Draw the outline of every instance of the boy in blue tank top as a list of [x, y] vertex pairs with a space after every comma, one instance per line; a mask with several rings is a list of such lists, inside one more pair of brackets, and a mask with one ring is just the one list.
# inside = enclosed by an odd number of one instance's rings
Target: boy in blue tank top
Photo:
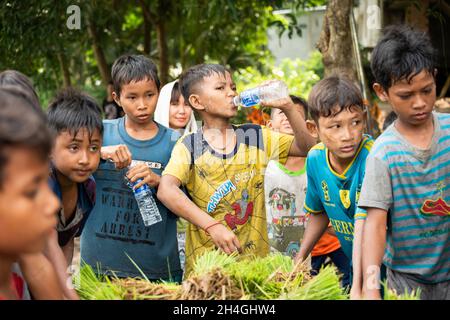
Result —
[[357, 204], [365, 169], [365, 160], [374, 141], [368, 136], [363, 134], [366, 122], [363, 101], [360, 91], [351, 81], [339, 76], [333, 76], [322, 80], [314, 86], [309, 96], [310, 115], [315, 122], [308, 123], [314, 135], [322, 141], [309, 151], [306, 164], [308, 187], [303, 210], [310, 215], [297, 259], [304, 260], [327, 228], [330, 222], [341, 244], [342, 249], [347, 257], [352, 261], [353, 275], [351, 294], [351, 298], [356, 299], [360, 297], [362, 284], [361, 260], [361, 238], [362, 228], [366, 214], [364, 210], [357, 211]]
[[[109, 275], [113, 273], [119, 277], [143, 277], [135, 263], [149, 280], [180, 281], [182, 276], [177, 246], [176, 227], [176, 217], [160, 202], [155, 198], [161, 174], [169, 160], [172, 149], [179, 136], [172, 130], [153, 121], [153, 115], [158, 98], [160, 85], [156, 67], [152, 61], [143, 56], [125, 55], [115, 61], [112, 68], [112, 78], [114, 85], [113, 99], [124, 109], [126, 115], [122, 118], [104, 121], [103, 146], [101, 150], [102, 161], [94, 177], [97, 183], [96, 204], [86, 224], [81, 240], [81, 259], [103, 274]], [[135, 190], [147, 183], [151, 190], [163, 221], [145, 226], [132, 190], [127, 186], [126, 179], [134, 183]]]

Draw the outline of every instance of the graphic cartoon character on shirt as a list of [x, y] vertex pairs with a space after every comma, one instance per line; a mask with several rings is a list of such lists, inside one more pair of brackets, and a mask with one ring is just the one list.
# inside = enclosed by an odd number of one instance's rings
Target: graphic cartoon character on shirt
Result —
[[253, 213], [253, 202], [249, 202], [249, 197], [248, 190], [244, 189], [242, 192], [242, 198], [231, 205], [231, 207], [234, 211], [234, 214], [228, 212], [225, 216], [224, 219], [229, 227], [233, 230], [237, 229], [237, 225], [244, 225], [249, 219], [249, 218]]
[[297, 209], [295, 203], [296, 198], [294, 194], [280, 188], [276, 188], [271, 190], [269, 194], [269, 201], [271, 217], [267, 217], [270, 219], [269, 228], [269, 238], [282, 240], [283, 236], [283, 225], [287, 222], [288, 224], [290, 220], [293, 224], [293, 219], [285, 219], [290, 217], [292, 218], [295, 216]]
[[427, 217], [436, 216], [450, 217], [450, 205], [444, 200], [443, 191], [446, 185], [442, 182], [438, 183], [437, 188], [440, 192], [440, 196], [436, 200], [430, 199], [425, 200], [420, 210], [423, 216]]

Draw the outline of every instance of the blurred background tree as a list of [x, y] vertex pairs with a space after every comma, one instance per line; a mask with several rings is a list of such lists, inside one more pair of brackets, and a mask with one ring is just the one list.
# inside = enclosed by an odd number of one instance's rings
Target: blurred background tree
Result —
[[[274, 76], [289, 81], [297, 76], [290, 69], [298, 73], [307, 69], [298, 61], [285, 62], [277, 68], [273, 68], [272, 54], [267, 47], [267, 27], [276, 27], [279, 34], [301, 32], [294, 15], [284, 17], [273, 13], [275, 9], [288, 8], [299, 10], [327, 3], [323, 0], [235, 0], [108, 0], [80, 1], [68, 0], [7, 0], [0, 3], [0, 70], [17, 69], [32, 78], [44, 107], [57, 90], [65, 86], [76, 86], [90, 93], [100, 102], [106, 94], [106, 86], [110, 79], [110, 68], [115, 58], [125, 53], [146, 54], [158, 64], [161, 81], [165, 83], [179, 76], [183, 69], [202, 62], [214, 62], [224, 64], [235, 72], [240, 90], [256, 84], [256, 79], [264, 80]], [[80, 9], [80, 28], [70, 30], [66, 24], [72, 13], [67, 10], [70, 5], [77, 5]], [[297, 81], [293, 90], [300, 93], [308, 86]], [[308, 78], [306, 73], [300, 79]]]

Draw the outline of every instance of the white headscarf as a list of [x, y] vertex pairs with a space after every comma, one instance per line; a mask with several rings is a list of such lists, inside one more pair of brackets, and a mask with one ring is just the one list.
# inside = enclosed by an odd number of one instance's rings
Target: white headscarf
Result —
[[[175, 80], [175, 81], [168, 83], [161, 89], [158, 100], [154, 115], [154, 120], [160, 124], [164, 126], [169, 127], [169, 117], [170, 103], [173, 87], [179, 80]], [[190, 119], [185, 128], [184, 133], [196, 132], [198, 128], [194, 114], [194, 111], [192, 110]]]

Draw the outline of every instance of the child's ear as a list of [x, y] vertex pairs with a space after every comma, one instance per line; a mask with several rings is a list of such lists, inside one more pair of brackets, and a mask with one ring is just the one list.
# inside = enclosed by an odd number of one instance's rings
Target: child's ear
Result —
[[272, 120], [267, 120], [265, 124], [265, 126], [266, 126], [271, 129], [273, 129]]
[[373, 88], [376, 94], [379, 98], [380, 100], [384, 102], [388, 101], [388, 95], [387, 93], [381, 85], [382, 84], [376, 83], [374, 83], [373, 86]]
[[201, 110], [205, 110], [205, 108], [201, 103], [198, 95], [194, 94], [191, 94], [189, 97], [189, 102], [194, 109], [198, 111]]
[[121, 106], [120, 102], [119, 95], [118, 96], [114, 90], [112, 93], [112, 96], [115, 102], [120, 106]]
[[312, 136], [317, 140], [319, 139], [318, 130], [316, 123], [312, 120], [306, 120], [306, 125], [307, 129], [311, 136]]

